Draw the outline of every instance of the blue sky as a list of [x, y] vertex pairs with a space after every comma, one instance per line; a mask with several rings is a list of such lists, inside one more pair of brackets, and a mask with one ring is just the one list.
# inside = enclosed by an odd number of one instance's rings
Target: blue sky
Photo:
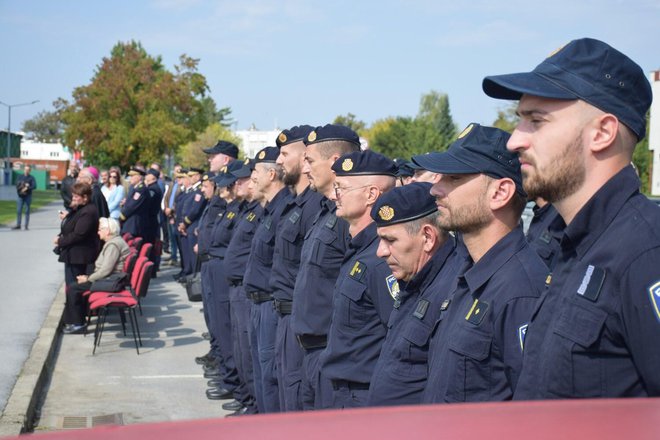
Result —
[[[461, 128], [471, 122], [491, 124], [503, 103], [486, 97], [481, 90], [481, 80], [486, 75], [530, 70], [552, 51], [572, 39], [587, 36], [604, 40], [635, 59], [647, 73], [660, 67], [660, 0], [637, 0], [469, 1], [370, 1], [239, 0], [63, 1], [0, 0], [0, 35], [3, 61], [0, 71], [0, 101], [11, 104], [41, 100], [38, 104], [12, 109], [12, 131], [41, 110], [52, 110], [52, 102], [59, 97], [70, 98], [74, 88], [89, 83], [97, 66], [117, 41], [139, 40], [150, 55], [161, 55], [164, 63], [171, 70], [182, 53], [200, 59], [200, 73], [205, 74], [218, 107], [230, 106], [239, 130], [254, 124], [260, 129], [286, 128], [302, 123], [318, 125], [330, 122], [339, 114], [352, 113], [369, 124], [387, 116], [415, 116], [421, 95], [435, 89], [448, 94], [454, 119]], [[7, 128], [7, 109], [0, 105], [0, 127]]]

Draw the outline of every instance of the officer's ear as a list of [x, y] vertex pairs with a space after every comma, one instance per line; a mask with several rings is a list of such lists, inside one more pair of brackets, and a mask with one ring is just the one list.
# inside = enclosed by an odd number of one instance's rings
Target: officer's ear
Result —
[[487, 193], [487, 198], [491, 211], [497, 211], [503, 208], [509, 204], [509, 202], [515, 194], [516, 186], [512, 179], [508, 178], [495, 179], [487, 177], [489, 179], [489, 183], [486, 189]]
[[438, 238], [438, 232], [434, 227], [429, 224], [424, 224], [421, 228], [420, 232], [422, 235], [424, 240], [422, 248], [423, 248], [424, 252], [429, 253], [433, 251], [437, 242]]
[[366, 206], [371, 206], [375, 204], [375, 203], [382, 193], [382, 192], [378, 187], [374, 185], [370, 185], [366, 190], [367, 197], [366, 202]]
[[620, 129], [618, 120], [613, 114], [605, 113], [593, 119], [590, 123], [585, 126], [586, 134], [588, 136], [589, 148], [595, 154], [602, 152], [615, 143]]

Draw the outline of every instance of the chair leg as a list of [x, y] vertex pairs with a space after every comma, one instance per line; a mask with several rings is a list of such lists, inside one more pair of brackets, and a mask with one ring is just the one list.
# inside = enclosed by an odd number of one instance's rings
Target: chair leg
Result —
[[139, 297], [138, 299], [138, 305], [140, 316], [143, 316], [143, 311], [141, 305], [141, 301]]
[[97, 324], [95, 330], [94, 341], [93, 356], [98, 345], [99, 347], [104, 327], [105, 321], [107, 314], [107, 310], [104, 308], [102, 308], [97, 311]]
[[136, 318], [134, 315], [134, 309], [130, 309], [132, 310], [129, 310], [129, 316], [132, 332], [136, 350], [136, 351], [139, 356], [139, 350], [138, 343], [136, 335], [136, 324], [137, 326]]
[[119, 315], [122, 327], [124, 337], [125, 336], [127, 335], [126, 330], [126, 319], [123, 308], [117, 308], [118, 315]]
[[130, 312], [132, 312], [135, 322], [136, 326], [138, 339], [140, 347], [141, 346], [143, 346], [143, 344], [141, 338], [141, 333], [139, 327], [137, 316], [136, 312], [135, 314], [135, 309], [131, 309]]

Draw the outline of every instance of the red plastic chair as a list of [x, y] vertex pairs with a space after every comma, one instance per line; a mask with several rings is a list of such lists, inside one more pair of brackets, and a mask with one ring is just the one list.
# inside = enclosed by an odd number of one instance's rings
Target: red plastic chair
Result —
[[[130, 290], [117, 293], [108, 294], [104, 292], [94, 292], [90, 297], [90, 311], [96, 311], [98, 316], [94, 340], [93, 355], [100, 343], [104, 328], [107, 318], [108, 310], [113, 308], [118, 309], [123, 316], [124, 311], [128, 311], [133, 337], [137, 354], [139, 355], [138, 341], [142, 345], [141, 337], [137, 317], [135, 310], [139, 304], [139, 298], [144, 295], [148, 289], [151, 278], [151, 274], [154, 266], [152, 262], [147, 261], [140, 266], [136, 284], [131, 286]], [[102, 295], [93, 296], [100, 293]]]

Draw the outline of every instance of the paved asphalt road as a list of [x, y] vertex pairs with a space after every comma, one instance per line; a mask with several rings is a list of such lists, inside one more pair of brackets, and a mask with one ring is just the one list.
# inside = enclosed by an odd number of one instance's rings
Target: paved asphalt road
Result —
[[[29, 354], [34, 341], [60, 285], [64, 278], [63, 264], [57, 262], [57, 257], [52, 252], [53, 247], [52, 240], [59, 231], [59, 220], [57, 212], [62, 206], [59, 201], [38, 210], [31, 215], [30, 230], [15, 231], [5, 226], [0, 226], [0, 336], [0, 412], [5, 408], [8, 397]], [[9, 199], [15, 197], [15, 187], [0, 187], [0, 198]]]

